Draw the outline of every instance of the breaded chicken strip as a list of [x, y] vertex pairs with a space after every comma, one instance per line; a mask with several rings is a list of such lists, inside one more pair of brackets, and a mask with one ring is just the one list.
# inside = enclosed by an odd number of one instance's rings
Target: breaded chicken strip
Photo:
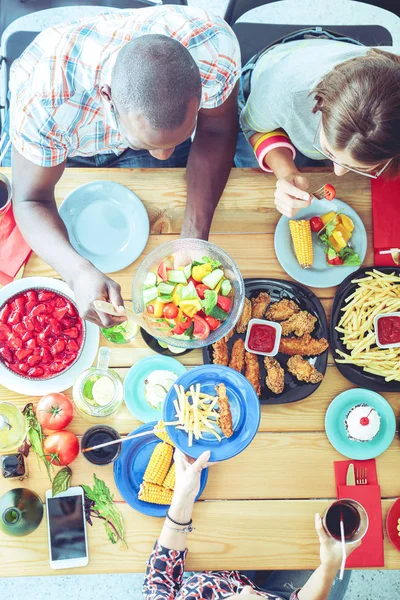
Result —
[[228, 366], [229, 359], [228, 346], [224, 338], [222, 338], [213, 344], [213, 363], [224, 366]]
[[266, 292], [261, 292], [256, 298], [252, 298], [251, 302], [252, 304], [252, 318], [256, 318], [260, 319], [263, 318], [267, 309], [270, 304], [270, 295]]
[[237, 333], [245, 333], [247, 329], [248, 324], [252, 316], [252, 306], [250, 301], [246, 296], [245, 300], [243, 310], [241, 315], [236, 325], [236, 329]]
[[235, 331], [234, 327], [229, 333], [228, 331], [228, 335], [227, 333], [224, 338], [223, 338], [225, 342], [228, 342], [230, 338], [234, 335]]
[[282, 335], [286, 336], [292, 333], [299, 337], [303, 336], [306, 333], [311, 333], [314, 329], [317, 318], [308, 312], [306, 311], [301, 311], [294, 314], [287, 320], [281, 323], [282, 327]]
[[226, 388], [225, 384], [221, 383], [215, 387], [218, 397], [219, 412], [218, 425], [222, 431], [226, 438], [233, 436], [232, 417], [229, 402], [226, 392]]
[[280, 343], [279, 352], [292, 356], [296, 355], [307, 356], [314, 356], [322, 354], [328, 347], [328, 343], [326, 339], [322, 338], [318, 340], [311, 337], [310, 334], [305, 334], [303, 337], [297, 338], [282, 337]]
[[287, 363], [287, 367], [290, 373], [294, 375], [299, 381], [304, 381], [308, 383], [316, 384], [323, 380], [323, 375], [313, 366], [299, 355], [295, 355], [290, 358]]
[[272, 357], [264, 357], [264, 365], [267, 372], [266, 381], [267, 386], [273, 393], [278, 394], [282, 393], [284, 388], [284, 370], [276, 359]]
[[258, 359], [257, 355], [246, 351], [245, 356], [245, 376], [254, 388], [256, 392], [259, 398], [261, 392], [260, 379], [260, 371]]
[[298, 305], [294, 301], [287, 299], [283, 299], [278, 302], [272, 304], [269, 308], [265, 315], [267, 320], [276, 321], [284, 321], [288, 319], [300, 310]]
[[244, 367], [245, 353], [244, 340], [240, 338], [234, 342], [231, 352], [231, 357], [229, 363], [229, 367], [241, 373]]

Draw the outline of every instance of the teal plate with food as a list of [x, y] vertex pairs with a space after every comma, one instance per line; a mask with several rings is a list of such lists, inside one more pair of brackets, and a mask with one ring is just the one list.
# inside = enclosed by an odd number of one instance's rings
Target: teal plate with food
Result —
[[252, 441], [258, 430], [260, 419], [260, 404], [254, 388], [243, 375], [228, 367], [217, 365], [205, 365], [194, 368], [182, 375], [170, 390], [164, 404], [163, 417], [168, 435], [176, 447], [191, 458], [198, 458], [206, 449], [211, 451], [210, 461], [215, 462], [229, 459], [241, 453]]
[[139, 420], [145, 423], [152, 421], [162, 419], [163, 404], [169, 390], [178, 378], [186, 372], [186, 368], [177, 360], [171, 357], [161, 356], [151, 356], [140, 360], [130, 368], [124, 382], [124, 396], [125, 402], [130, 412]]
[[332, 402], [328, 408], [325, 418], [325, 428], [329, 440], [335, 449], [346, 457], [356, 460], [365, 460], [375, 458], [387, 450], [393, 440], [396, 429], [396, 421], [392, 406], [379, 394], [370, 390], [359, 388], [354, 388], [339, 394]]
[[[309, 220], [312, 231], [313, 260], [311, 268], [302, 268], [297, 260], [289, 226], [290, 219], [285, 216], [281, 217], [276, 227], [274, 241], [276, 255], [283, 269], [295, 280], [305, 285], [320, 288], [325, 288], [338, 285], [348, 276], [357, 271], [364, 260], [367, 249], [367, 235], [363, 222], [353, 208], [344, 202], [335, 198], [331, 201], [325, 200], [314, 200], [311, 204], [298, 212], [293, 220]], [[333, 263], [328, 265], [328, 259]], [[337, 264], [343, 260], [343, 264]]]

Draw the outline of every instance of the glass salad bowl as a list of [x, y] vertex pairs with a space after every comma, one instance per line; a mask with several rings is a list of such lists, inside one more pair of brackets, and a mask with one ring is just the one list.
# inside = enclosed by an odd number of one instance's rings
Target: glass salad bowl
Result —
[[242, 275], [234, 260], [222, 249], [207, 241], [196, 239], [177, 239], [161, 245], [151, 252], [138, 267], [133, 282], [132, 299], [135, 312], [140, 314], [146, 325], [146, 330], [163, 343], [180, 348], [200, 348], [214, 343], [226, 335], [235, 325], [243, 310], [245, 291]]

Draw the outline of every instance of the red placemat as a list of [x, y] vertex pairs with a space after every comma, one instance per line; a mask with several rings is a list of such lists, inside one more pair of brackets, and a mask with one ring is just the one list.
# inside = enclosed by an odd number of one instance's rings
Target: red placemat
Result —
[[[386, 180], [382, 177], [372, 181], [371, 187], [372, 203], [373, 227], [374, 263], [377, 266], [394, 266], [400, 264], [400, 230], [399, 226], [400, 220], [400, 177], [393, 180]], [[393, 250], [393, 254], [381, 254], [380, 251], [390, 251]]]
[[[380, 487], [377, 480], [376, 463], [375, 459], [363, 461], [338, 461], [334, 463], [338, 499], [347, 498], [357, 501], [364, 507], [368, 515], [369, 521], [369, 525], [368, 530], [362, 541], [362, 545], [352, 553], [347, 560], [346, 565], [347, 568], [378, 567], [384, 566], [384, 538], [383, 531], [381, 497]], [[348, 467], [353, 462], [355, 469], [365, 467], [367, 470], [368, 485], [346, 486], [346, 476]]]
[[31, 249], [25, 241], [16, 224], [11, 204], [4, 214], [0, 222], [0, 284], [6, 285], [12, 281], [22, 266], [26, 261], [31, 253]]

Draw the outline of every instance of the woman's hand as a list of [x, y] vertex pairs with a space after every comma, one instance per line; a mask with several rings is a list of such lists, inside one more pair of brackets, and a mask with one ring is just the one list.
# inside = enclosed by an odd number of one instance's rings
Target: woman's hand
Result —
[[[320, 542], [320, 557], [322, 566], [326, 567], [335, 572], [341, 567], [342, 557], [342, 548], [341, 541], [335, 539], [328, 535], [323, 526], [322, 520], [320, 514], [315, 514], [315, 526]], [[348, 556], [357, 548], [361, 545], [361, 540], [354, 543], [346, 544], [346, 554]]]
[[311, 203], [311, 195], [306, 192], [310, 185], [308, 179], [303, 175], [297, 172], [294, 172], [277, 180], [275, 194], [275, 204], [279, 212], [290, 218], [294, 217], [299, 210], [307, 206]]
[[188, 508], [192, 507], [199, 492], [200, 486], [200, 479], [202, 470], [208, 466], [208, 461], [210, 457], [210, 452], [206, 451], [195, 461], [187, 457], [176, 448], [174, 458], [176, 469], [176, 481], [174, 495], [171, 507]]

